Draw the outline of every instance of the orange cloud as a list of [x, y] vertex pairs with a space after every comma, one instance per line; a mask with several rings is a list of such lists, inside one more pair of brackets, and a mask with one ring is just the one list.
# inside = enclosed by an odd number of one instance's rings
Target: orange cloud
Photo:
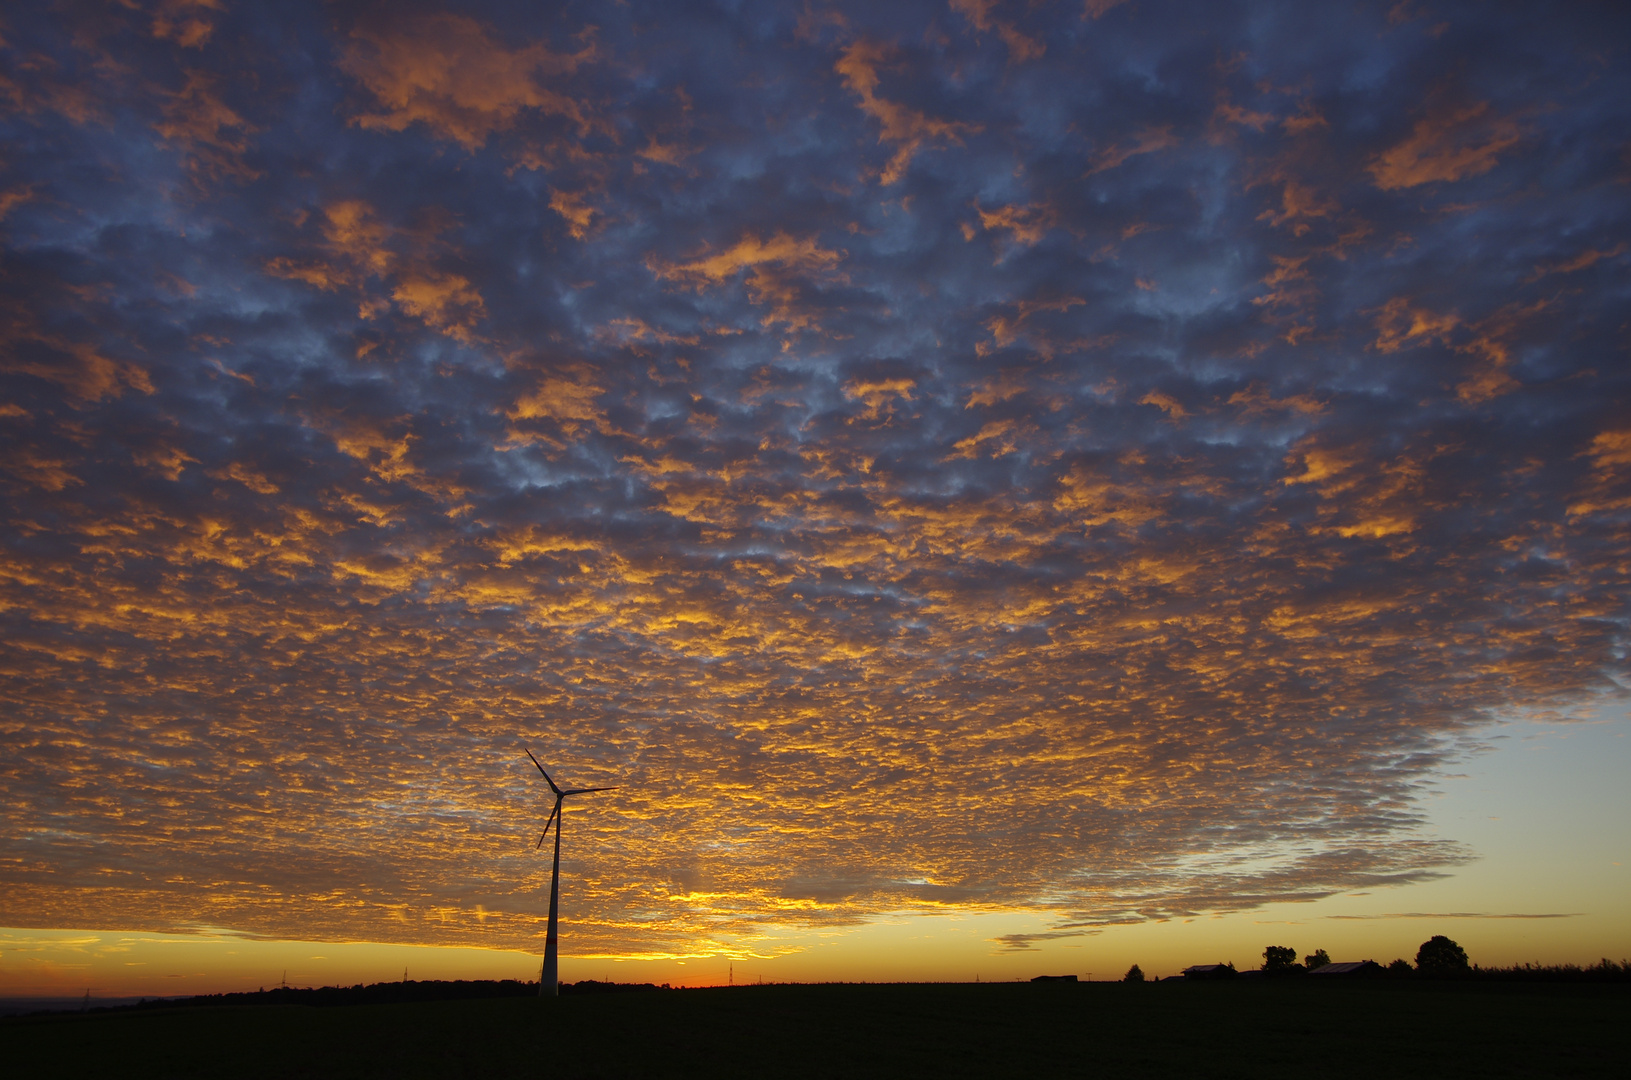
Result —
[[878, 69], [888, 58], [888, 51], [883, 45], [863, 39], [849, 45], [835, 66], [848, 89], [859, 97], [862, 110], [881, 124], [879, 142], [895, 144], [896, 150], [881, 174], [881, 183], [887, 186], [902, 178], [913, 157], [925, 143], [941, 142], [962, 145], [962, 136], [982, 131], [981, 125], [957, 121], [938, 120], [898, 103], [876, 96], [879, 83]]
[[1517, 388], [1519, 384], [1507, 373], [1512, 361], [1511, 340], [1530, 318], [1548, 309], [1551, 301], [1542, 300], [1528, 305], [1507, 305], [1471, 327], [1471, 340], [1457, 347], [1458, 352], [1474, 355], [1484, 363], [1457, 387], [1457, 395], [1463, 401], [1474, 404], [1485, 402]]
[[0, 220], [4, 220], [16, 206], [21, 205], [33, 200], [34, 192], [32, 185], [25, 185], [0, 192]]
[[1018, 425], [1014, 419], [1001, 419], [988, 422], [974, 435], [957, 441], [947, 460], [964, 459], [974, 459], [985, 450], [984, 443], [993, 442], [994, 446], [989, 455], [994, 458], [1013, 452], [1017, 447], [1017, 441], [1011, 435]]
[[1275, 227], [1279, 227], [1290, 224], [1293, 235], [1302, 236], [1310, 230], [1309, 219], [1328, 218], [1340, 211], [1340, 207], [1334, 198], [1321, 198], [1312, 188], [1297, 181], [1288, 179], [1283, 183], [1281, 207], [1278, 211], [1271, 209], [1260, 214], [1256, 220], [1265, 220]]
[[1302, 484], [1325, 485], [1357, 464], [1362, 460], [1362, 456], [1355, 448], [1336, 448], [1320, 445], [1311, 439], [1286, 457], [1287, 466], [1300, 461], [1303, 470], [1300, 475], [1288, 475], [1280, 482], [1285, 485]]
[[1346, 538], [1376, 540], [1395, 537], [1394, 543], [1409, 547], [1408, 535], [1418, 530], [1420, 514], [1429, 506], [1424, 494], [1428, 460], [1438, 451], [1407, 453], [1390, 460], [1372, 460], [1362, 445], [1332, 445], [1321, 442], [1318, 436], [1310, 436], [1297, 444], [1284, 460], [1288, 467], [1301, 463], [1303, 473], [1282, 477], [1282, 485], [1313, 485], [1321, 499], [1318, 522], [1313, 531]]
[[[1604, 259], [1616, 258], [1627, 250], [1628, 245], [1623, 242], [1608, 250], [1588, 249], [1574, 256], [1548, 264], [1537, 264], [1532, 275], [1524, 280], [1527, 284], [1553, 274], [1570, 274], [1590, 267]], [[0, 206], [3, 206], [3, 197], [0, 197]], [[0, 217], [5, 216], [0, 209]]]
[[361, 287], [367, 277], [385, 275], [395, 259], [395, 254], [387, 245], [395, 230], [377, 220], [371, 207], [361, 200], [347, 200], [324, 207], [323, 248], [326, 258], [319, 260], [276, 256], [268, 261], [267, 270], [275, 276], [302, 281], [328, 292], [344, 287]]
[[391, 227], [378, 221], [372, 208], [362, 200], [345, 200], [324, 207], [325, 224], [323, 230], [327, 249], [333, 254], [359, 267], [369, 274], [382, 275], [390, 268], [394, 255], [386, 246], [393, 233]]
[[229, 107], [216, 93], [217, 77], [202, 71], [190, 71], [182, 89], [171, 96], [163, 111], [163, 118], [153, 128], [168, 142], [182, 151], [184, 165], [195, 181], [229, 179], [243, 184], [262, 174], [242, 160], [248, 146], [248, 135], [257, 130]]
[[84, 483], [71, 469], [71, 462], [64, 457], [50, 454], [32, 446], [11, 447], [0, 463], [0, 468], [25, 484], [47, 492], [59, 492], [71, 486], [76, 486]]
[[466, 277], [457, 274], [428, 272], [404, 277], [391, 295], [405, 313], [421, 319], [429, 326], [467, 343], [471, 341], [475, 323], [485, 316], [485, 303]]
[[795, 239], [786, 232], [778, 232], [763, 242], [756, 235], [747, 234], [728, 250], [676, 264], [648, 263], [659, 278], [716, 284], [743, 270], [769, 265], [778, 265], [810, 273], [823, 273], [837, 266], [845, 253], [822, 248], [814, 237]]
[[[597, 401], [606, 391], [596, 380], [592, 369], [585, 365], [576, 365], [545, 376], [534, 389], [519, 396], [506, 414], [512, 421], [546, 420], [555, 422], [568, 434], [575, 433], [585, 426], [600, 427], [605, 424], [605, 411]], [[512, 430], [512, 436], [525, 441], [527, 437]]]
[[[276, 276], [298, 280], [329, 292], [347, 287], [366, 294], [358, 312], [362, 318], [372, 318], [394, 302], [398, 309], [430, 327], [466, 343], [473, 341], [475, 325], [486, 315], [485, 302], [476, 287], [463, 275], [438, 270], [421, 254], [412, 254], [412, 248], [430, 246], [424, 236], [405, 235], [389, 224], [379, 220], [370, 204], [361, 200], [341, 200], [323, 208], [321, 259], [274, 256], [265, 268]], [[367, 297], [373, 279], [386, 279], [389, 299]], [[397, 246], [408, 246], [410, 254], [398, 253]]]
[[1588, 452], [1592, 458], [1595, 468], [1601, 472], [1610, 472], [1620, 467], [1631, 467], [1631, 428], [1602, 431], [1594, 437]]
[[1619, 513], [1631, 508], [1631, 492], [1627, 491], [1625, 479], [1631, 472], [1631, 428], [1613, 428], [1598, 432], [1582, 455], [1591, 458], [1592, 474], [1566, 510], [1571, 518], [1602, 513]]
[[681, 335], [653, 327], [637, 317], [629, 316], [611, 320], [606, 324], [595, 328], [593, 335], [596, 340], [623, 345], [633, 342], [654, 342], [660, 344], [698, 345], [702, 339], [699, 334]]
[[1329, 126], [1327, 121], [1310, 100], [1303, 100], [1298, 112], [1282, 121], [1282, 126], [1289, 135], [1302, 135], [1319, 128]]
[[1519, 142], [1524, 132], [1513, 119], [1490, 116], [1486, 101], [1462, 106], [1433, 109], [1417, 123], [1408, 138], [1376, 157], [1368, 168], [1378, 188], [1396, 190], [1434, 182], [1450, 182], [1484, 174], [1497, 164], [1499, 155]]
[[1144, 404], [1153, 405], [1159, 408], [1174, 420], [1186, 418], [1189, 414], [1177, 400], [1164, 392], [1152, 389], [1139, 399], [1138, 404]]
[[371, 93], [383, 110], [356, 115], [353, 122], [366, 129], [398, 132], [421, 122], [434, 134], [474, 151], [493, 134], [513, 128], [528, 111], [566, 118], [584, 135], [596, 124], [588, 108], [569, 94], [545, 83], [569, 75], [597, 57], [592, 43], [571, 54], [556, 54], [540, 42], [512, 50], [491, 36], [479, 22], [465, 16], [443, 13], [394, 19], [379, 27], [363, 25], [351, 30], [351, 42], [340, 57], [340, 66]]
[[1414, 347], [1434, 342], [1447, 343], [1451, 333], [1461, 322], [1454, 313], [1436, 314], [1427, 309], [1414, 306], [1407, 297], [1395, 297], [1380, 308], [1374, 322], [1378, 333], [1371, 346], [1382, 353], [1392, 353], [1406, 347]]
[[1019, 373], [1011, 372], [1003, 372], [999, 376], [987, 380], [971, 393], [964, 410], [978, 406], [990, 406], [1009, 400], [1026, 392], [1028, 386]]
[[76, 341], [41, 328], [31, 312], [13, 312], [0, 329], [0, 371], [32, 376], [60, 386], [76, 407], [120, 397], [128, 388], [150, 396], [155, 389], [145, 369], [131, 363], [110, 358], [90, 343]]
[[4, 71], [0, 71], [0, 100], [4, 100], [11, 110], [25, 116], [36, 116], [45, 112], [54, 112], [79, 125], [95, 122], [106, 122], [107, 114], [98, 96], [98, 88], [93, 81], [83, 78], [59, 78], [60, 62], [45, 53], [33, 53], [26, 58], [16, 79]]
[[1252, 300], [1252, 304], [1272, 308], [1299, 304], [1316, 294], [1307, 265], [1309, 256], [1292, 257], [1271, 255], [1270, 259], [1276, 268], [1262, 279], [1262, 283], [1270, 288], [1269, 292]]
[[208, 474], [214, 478], [234, 480], [259, 494], [266, 495], [278, 494], [281, 489], [261, 472], [241, 462], [233, 462], [224, 469], [213, 470]]
[[1021, 63], [1031, 59], [1039, 58], [1047, 52], [1044, 44], [1020, 32], [1010, 20], [992, 20], [990, 13], [1000, 0], [951, 0], [951, 7], [960, 13], [980, 31], [989, 31], [994, 25], [1000, 38], [1008, 48], [1011, 60]]
[[584, 239], [589, 232], [593, 218], [599, 211], [587, 203], [583, 193], [572, 193], [551, 189], [550, 208], [566, 220], [570, 234], [576, 239]]
[[[1036, 314], [1050, 312], [1062, 312], [1086, 303], [1082, 298], [1069, 296], [1040, 300], [1022, 300], [1013, 306], [1013, 315], [994, 315], [985, 325], [992, 335], [991, 347], [1004, 348], [1017, 341], [1022, 326]], [[1038, 342], [1038, 351], [1046, 354], [1052, 351], [1046, 340]], [[981, 343], [976, 347], [981, 356], [987, 353], [980, 348], [986, 343]]]
[[1275, 116], [1270, 113], [1254, 111], [1234, 104], [1226, 100], [1222, 100], [1215, 106], [1214, 119], [1239, 126], [1248, 127], [1259, 133], [1275, 120]]
[[916, 382], [909, 378], [868, 379], [857, 378], [846, 381], [841, 388], [845, 397], [862, 402], [868, 407], [861, 417], [865, 419], [876, 419], [884, 408], [896, 399], [911, 401]]
[[1246, 416], [1266, 415], [1271, 412], [1289, 410], [1308, 416], [1320, 415], [1325, 409], [1325, 405], [1307, 394], [1294, 394], [1282, 399], [1276, 399], [1262, 386], [1254, 383], [1245, 390], [1237, 391], [1229, 397], [1226, 404], [1240, 408]]
[[749, 233], [728, 249], [671, 265], [650, 257], [646, 265], [659, 279], [676, 280], [700, 288], [725, 281], [746, 270], [750, 300], [770, 309], [761, 322], [766, 326], [782, 324], [793, 330], [812, 328], [816, 323], [816, 314], [802, 306], [805, 279], [844, 280], [836, 269], [846, 252], [822, 248], [815, 237], [797, 239], [782, 231], [765, 240]]
[[1085, 176], [1089, 176], [1118, 167], [1131, 157], [1156, 152], [1179, 144], [1179, 139], [1172, 134], [1171, 124], [1155, 128], [1149, 128], [1138, 133], [1131, 144], [1113, 144], [1097, 154]]
[[173, 40], [184, 48], [200, 48], [209, 40], [214, 28], [213, 22], [205, 16], [206, 12], [218, 12], [224, 10], [218, 0], [164, 0], [154, 14], [152, 26], [153, 37], [163, 40]]
[[982, 227], [988, 231], [1007, 230], [1014, 241], [1025, 246], [1035, 246], [1058, 219], [1051, 207], [1044, 205], [1010, 205], [987, 211], [975, 205]]
[[1077, 464], [1060, 480], [1058, 492], [1052, 502], [1053, 509], [1068, 516], [1075, 525], [1089, 528], [1116, 525], [1135, 528], [1162, 515], [1160, 500], [1155, 492], [1136, 482], [1130, 483], [1117, 482], [1100, 470]]

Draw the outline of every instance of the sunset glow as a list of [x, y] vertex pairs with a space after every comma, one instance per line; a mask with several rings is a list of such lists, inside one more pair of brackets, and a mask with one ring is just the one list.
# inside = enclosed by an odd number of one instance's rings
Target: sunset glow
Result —
[[525, 748], [565, 787], [620, 786], [568, 805], [562, 841], [562, 976], [694, 984], [767, 979], [969, 979], [1255, 961], [1269, 940], [1386, 961], [1448, 931], [1485, 964], [1631, 955], [1627, 630], [1631, 628], [1631, 20], [1613, 5], [1051, 3], [376, 5], [162, 2], [17, 6], [0, 21], [0, 495], [6, 508], [0, 562], [0, 993], [174, 993], [401, 978], [537, 978], [551, 868], [536, 839], [552, 804]]

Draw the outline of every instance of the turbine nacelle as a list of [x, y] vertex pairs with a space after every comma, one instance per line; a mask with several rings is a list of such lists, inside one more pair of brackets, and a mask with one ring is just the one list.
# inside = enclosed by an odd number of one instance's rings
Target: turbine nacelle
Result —
[[570, 795], [616, 790], [619, 786], [582, 788], [582, 789], [560, 789], [530, 751], [524, 748], [525, 753], [541, 773], [555, 795], [555, 805], [537, 844], [535, 850], [540, 849], [552, 826], [556, 826], [558, 832], [558, 823], [564, 798]]

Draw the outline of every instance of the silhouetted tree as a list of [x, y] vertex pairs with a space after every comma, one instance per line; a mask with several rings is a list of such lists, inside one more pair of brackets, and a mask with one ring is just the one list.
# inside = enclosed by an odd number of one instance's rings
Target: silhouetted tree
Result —
[[1421, 945], [1416, 958], [1417, 973], [1431, 977], [1457, 977], [1465, 975], [1470, 971], [1468, 957], [1460, 945], [1443, 935], [1436, 935]]
[[1135, 963], [1130, 968], [1124, 977], [1123, 981], [1129, 983], [1141, 983], [1145, 981], [1145, 976], [1140, 967]]
[[1397, 958], [1386, 967], [1386, 974], [1391, 977], [1409, 977], [1414, 974], [1414, 970], [1410, 962], [1402, 958]]
[[1317, 949], [1314, 953], [1304, 958], [1307, 970], [1311, 971], [1331, 963], [1328, 953], [1323, 949]]
[[1296, 966], [1296, 949], [1289, 947], [1269, 946], [1264, 949], [1264, 963], [1263, 968], [1264, 972], [1286, 971]]

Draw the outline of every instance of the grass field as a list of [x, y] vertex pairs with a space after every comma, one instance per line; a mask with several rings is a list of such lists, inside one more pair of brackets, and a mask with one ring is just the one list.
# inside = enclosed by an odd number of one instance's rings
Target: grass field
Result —
[[1379, 982], [1320, 986], [1296, 984], [1057, 984], [765, 986], [533, 999], [519, 998], [314, 1008], [297, 1006], [199, 1008], [23, 1017], [0, 1020], [0, 1039], [7, 1075], [21, 1077], [150, 1077], [932, 1076], [1051, 1075], [1259, 1077], [1523, 1077], [1631, 1075], [1631, 988], [1621, 985], [1554, 986]]

